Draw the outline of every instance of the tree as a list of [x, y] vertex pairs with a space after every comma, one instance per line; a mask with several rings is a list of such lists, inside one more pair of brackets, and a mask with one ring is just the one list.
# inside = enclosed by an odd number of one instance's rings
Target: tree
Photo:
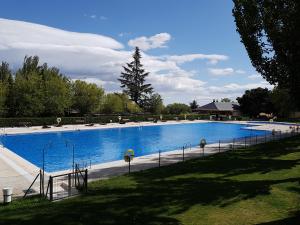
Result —
[[106, 95], [103, 102], [102, 108], [101, 112], [109, 114], [114, 113], [134, 113], [141, 112], [141, 110], [137, 104], [129, 99], [127, 95], [123, 94], [115, 93], [111, 93]]
[[14, 106], [9, 106], [11, 111], [10, 115], [27, 116], [57, 116], [64, 115], [65, 111], [71, 106], [71, 84], [69, 80], [59, 72], [58, 68], [48, 67], [46, 63], [39, 67], [39, 59], [37, 56], [31, 57], [26, 56], [24, 60], [22, 68], [17, 71], [15, 81], [11, 87], [9, 88], [12, 93], [12, 103]]
[[161, 114], [164, 108], [163, 101], [162, 97], [157, 93], [153, 94], [149, 97], [149, 99], [147, 109], [148, 112], [155, 114]]
[[228, 98], [225, 98], [221, 99], [221, 102], [230, 102], [232, 101]]
[[300, 1], [296, 0], [234, 0], [234, 5], [233, 12], [238, 32], [251, 60], [252, 64], [256, 69], [271, 84], [276, 85], [281, 89], [287, 89], [295, 102], [296, 106], [300, 109], [300, 37]]
[[138, 105], [143, 108], [147, 99], [148, 95], [152, 93], [153, 89], [150, 84], [145, 84], [146, 78], [149, 74], [149, 73], [144, 70], [142, 65], [140, 61], [141, 57], [140, 51], [138, 47], [136, 47], [133, 56], [133, 61], [129, 63], [127, 63], [127, 66], [123, 66], [124, 72], [121, 73], [120, 79], [118, 79], [121, 83], [121, 88], [123, 88], [124, 93], [128, 95], [132, 101], [133, 101]]
[[96, 111], [100, 111], [100, 107], [102, 99], [104, 95], [104, 90], [96, 85], [97, 84], [90, 84], [80, 80], [76, 80], [73, 85], [73, 94], [74, 92], [73, 99], [73, 104], [72, 108], [78, 110], [79, 110], [80, 114], [85, 115], [83, 114], [98, 112]]
[[295, 110], [295, 106], [293, 101], [289, 101], [290, 97], [289, 93], [287, 89], [281, 89], [277, 87], [275, 87], [272, 91], [271, 96], [271, 100], [273, 104], [276, 115], [277, 115], [282, 118], [288, 118], [291, 112], [292, 112]]
[[7, 114], [5, 115], [9, 115], [13, 114], [11, 109], [15, 108], [14, 107], [14, 101], [13, 88], [14, 82], [13, 78], [12, 73], [9, 67], [9, 64], [5, 62], [2, 62], [0, 66], [0, 77], [1, 89], [3, 90], [0, 90], [2, 98], [2, 103], [0, 103], [1, 106], [0, 106], [2, 113], [2, 115]]
[[64, 114], [70, 107], [72, 102], [71, 89], [71, 82], [67, 78], [60, 74], [58, 69], [54, 68], [48, 68], [46, 63], [44, 64], [42, 69], [43, 85], [43, 93], [44, 115], [49, 116], [53, 115], [58, 116], [64, 115]]
[[257, 89], [246, 90], [243, 96], [237, 98], [238, 104], [239, 102], [241, 112], [249, 116], [254, 117], [255, 117], [259, 115], [259, 113], [273, 113], [274, 109], [273, 110], [273, 105], [271, 99], [271, 91], [269, 91], [266, 87], [265, 89], [261, 88], [255, 88]]
[[190, 108], [193, 110], [198, 108], [199, 106], [196, 100], [193, 100], [190, 104]]
[[6, 87], [2, 81], [0, 81], [0, 116], [5, 114], [6, 110], [6, 109], [5, 105], [7, 92]]
[[25, 57], [22, 68], [17, 71], [15, 79], [14, 91], [16, 104], [14, 109], [17, 116], [40, 116], [44, 111], [42, 78], [40, 75], [41, 71], [39, 65], [38, 67], [39, 60], [37, 56], [32, 57]]
[[123, 112], [130, 113], [137, 113], [142, 111], [142, 110], [136, 103], [129, 99], [128, 95], [124, 94], [126, 93], [118, 94], [117, 92], [117, 95], [121, 98], [123, 106]]
[[170, 114], [174, 114], [178, 115], [180, 114], [187, 113], [191, 112], [191, 108], [188, 105], [180, 103], [175, 103], [167, 105], [166, 110], [166, 112]]
[[124, 112], [124, 105], [121, 97], [118, 95], [114, 93], [109, 93], [111, 94], [108, 94], [104, 97], [103, 104], [101, 108], [101, 111], [104, 113], [110, 114], [115, 113], [120, 113]]

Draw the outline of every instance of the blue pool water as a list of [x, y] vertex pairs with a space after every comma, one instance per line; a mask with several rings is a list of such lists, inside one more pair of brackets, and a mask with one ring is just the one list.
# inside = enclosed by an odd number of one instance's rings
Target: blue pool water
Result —
[[244, 129], [245, 125], [237, 124], [213, 123], [192, 123], [188, 124], [183, 124], [161, 125], [137, 127], [113, 128], [90, 130], [75, 131], [53, 132], [30, 134], [24, 134], [0, 136], [0, 140], [4, 146], [39, 167], [42, 167], [42, 152], [45, 147], [45, 159], [46, 163], [45, 170], [50, 172], [68, 169], [72, 169], [72, 147], [74, 144], [75, 160], [76, 163], [101, 163], [123, 159], [124, 151], [130, 148], [135, 150], [135, 156], [140, 156], [155, 153], [159, 151], [168, 151], [181, 148], [184, 144], [188, 143], [193, 146], [197, 146], [202, 138], [206, 139], [209, 144], [221, 140], [227, 140], [235, 138], [247, 137], [253, 135], [264, 135], [265, 131]]

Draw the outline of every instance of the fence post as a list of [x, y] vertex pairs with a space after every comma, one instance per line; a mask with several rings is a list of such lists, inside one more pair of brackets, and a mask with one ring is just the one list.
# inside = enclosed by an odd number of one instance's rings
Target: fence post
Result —
[[256, 136], [256, 146], [258, 141], [257, 138], [257, 134]]
[[220, 152], [220, 139], [219, 141], [219, 154]]
[[71, 189], [72, 185], [71, 178], [71, 174], [68, 174], [68, 195], [71, 196]]
[[131, 171], [130, 170], [130, 162], [131, 160], [129, 158], [129, 169], [128, 167], [129, 171], [129, 175]]
[[161, 151], [159, 149], [159, 159], [158, 157], [159, 161], [159, 168], [161, 165]]
[[246, 138], [248, 137], [245, 137], [245, 149], [247, 147], [246, 144]]
[[267, 141], [267, 131], [265, 131], [265, 144]]
[[232, 149], [234, 152], [235, 148], [235, 139], [233, 137], [233, 147]]
[[182, 159], [184, 163], [185, 157], [184, 159], [185, 154], [184, 156], [185, 151], [185, 147], [183, 146], [182, 148], [183, 152]]
[[281, 129], [279, 132], [279, 139], [281, 139]]
[[85, 192], [87, 192], [88, 188], [88, 171], [86, 168], [85, 173], [85, 180], [84, 178], [85, 186]]
[[78, 169], [78, 165], [76, 162], [75, 167], [75, 173], [73, 174], [74, 184], [76, 188], [77, 186], [77, 173]]
[[42, 172], [40, 168], [40, 196], [42, 196]]
[[49, 189], [50, 195], [50, 201], [53, 201], [53, 178], [51, 175], [49, 179], [50, 185], [50, 191]]

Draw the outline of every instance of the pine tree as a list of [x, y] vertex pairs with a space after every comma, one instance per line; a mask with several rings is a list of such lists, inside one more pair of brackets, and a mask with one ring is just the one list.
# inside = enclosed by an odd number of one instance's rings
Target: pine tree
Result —
[[198, 108], [199, 107], [197, 102], [198, 101], [194, 100], [190, 103], [190, 107], [192, 110]]
[[142, 108], [145, 104], [146, 99], [147, 100], [149, 95], [153, 92], [153, 87], [152, 89], [151, 84], [145, 84], [145, 80], [146, 78], [149, 74], [149, 72], [145, 72], [143, 68], [143, 66], [140, 61], [141, 57], [140, 51], [138, 47], [136, 47], [133, 56], [133, 61], [129, 63], [127, 63], [127, 66], [123, 66], [124, 72], [121, 73], [120, 79], [118, 79], [121, 83], [121, 88], [123, 88], [124, 93], [128, 95], [131, 99], [133, 101]]

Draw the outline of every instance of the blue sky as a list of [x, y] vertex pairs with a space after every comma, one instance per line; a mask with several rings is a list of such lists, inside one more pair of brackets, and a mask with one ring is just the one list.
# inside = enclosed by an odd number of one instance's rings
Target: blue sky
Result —
[[[227, 97], [234, 99], [243, 93], [245, 89], [261, 86], [270, 87], [263, 79], [259, 77], [252, 66], [245, 50], [235, 29], [234, 19], [231, 14], [233, 3], [229, 0], [215, 0], [203, 1], [187, 0], [183, 1], [167, 0], [114, 0], [98, 1], [86, 0], [60, 1], [56, 0], [46, 1], [30, 0], [26, 1], [8, 0], [2, 0], [0, 16], [0, 60], [8, 61], [13, 68], [17, 68], [25, 55], [37, 54], [41, 57], [41, 61], [46, 61], [52, 66], [56, 66], [73, 79], [81, 79], [101, 85], [108, 91], [119, 91], [119, 85], [116, 80], [124, 63], [130, 60], [130, 55], [133, 47], [137, 45], [143, 50], [145, 67], [151, 72], [149, 79], [157, 91], [161, 93], [166, 103], [178, 101], [187, 103], [196, 98], [200, 103], [210, 102], [213, 98]], [[85, 35], [85, 33], [95, 34], [97, 35]]]

